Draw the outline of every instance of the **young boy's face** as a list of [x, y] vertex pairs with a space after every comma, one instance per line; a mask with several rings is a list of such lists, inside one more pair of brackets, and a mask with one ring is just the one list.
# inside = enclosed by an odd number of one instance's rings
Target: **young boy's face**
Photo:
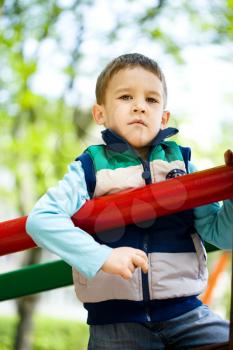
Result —
[[123, 69], [116, 73], [111, 79], [108, 84], [105, 99], [105, 103], [101, 105], [96, 104], [93, 108], [93, 115], [96, 122], [115, 131], [118, 135], [122, 137], [144, 157], [147, 155], [150, 143], [158, 133], [160, 129], [165, 127], [169, 118], [169, 112], [164, 110], [163, 88], [160, 79], [153, 73], [139, 66], [131, 69]]

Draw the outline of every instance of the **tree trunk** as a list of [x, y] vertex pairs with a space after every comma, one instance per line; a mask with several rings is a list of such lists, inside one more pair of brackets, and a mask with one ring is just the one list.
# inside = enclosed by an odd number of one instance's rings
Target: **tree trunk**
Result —
[[[16, 330], [15, 339], [13, 350], [31, 350], [32, 348], [33, 333], [34, 327], [34, 321], [33, 317], [35, 308], [40, 295], [36, 294], [35, 295], [27, 296], [17, 299], [17, 307], [19, 319]], [[39, 248], [33, 249], [26, 253], [23, 265], [29, 265], [37, 263], [40, 261], [41, 257], [42, 250]]]
[[32, 348], [33, 335], [34, 327], [34, 322], [33, 317], [38, 297], [38, 295], [33, 295], [31, 296], [23, 297], [19, 299], [17, 303], [19, 319], [19, 322], [17, 326], [15, 338], [15, 341], [13, 349], [16, 350], [31, 350]]

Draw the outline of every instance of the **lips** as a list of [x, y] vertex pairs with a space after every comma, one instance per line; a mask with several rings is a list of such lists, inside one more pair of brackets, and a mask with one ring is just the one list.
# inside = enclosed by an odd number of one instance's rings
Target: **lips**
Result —
[[129, 125], [136, 124], [140, 124], [146, 126], [145, 122], [141, 119], [136, 119], [132, 120], [129, 124], [128, 122]]

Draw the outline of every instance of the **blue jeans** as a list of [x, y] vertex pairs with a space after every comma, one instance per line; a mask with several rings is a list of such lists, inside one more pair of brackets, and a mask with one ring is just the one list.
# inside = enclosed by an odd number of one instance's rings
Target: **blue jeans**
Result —
[[148, 323], [123, 323], [103, 325], [98, 325], [90, 326], [90, 337], [88, 346], [88, 350], [157, 350], [170, 349], [174, 350], [191, 349], [195, 347], [226, 342], [229, 340], [229, 322], [222, 319], [211, 311], [206, 305], [203, 305], [183, 315], [164, 322]]

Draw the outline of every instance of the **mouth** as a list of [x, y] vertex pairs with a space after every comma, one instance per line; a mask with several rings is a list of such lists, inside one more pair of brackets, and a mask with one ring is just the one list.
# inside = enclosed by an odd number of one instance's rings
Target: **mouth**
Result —
[[141, 119], [135, 119], [133, 120], [129, 123], [127, 124], [130, 125], [136, 124], [146, 126], [146, 123]]

